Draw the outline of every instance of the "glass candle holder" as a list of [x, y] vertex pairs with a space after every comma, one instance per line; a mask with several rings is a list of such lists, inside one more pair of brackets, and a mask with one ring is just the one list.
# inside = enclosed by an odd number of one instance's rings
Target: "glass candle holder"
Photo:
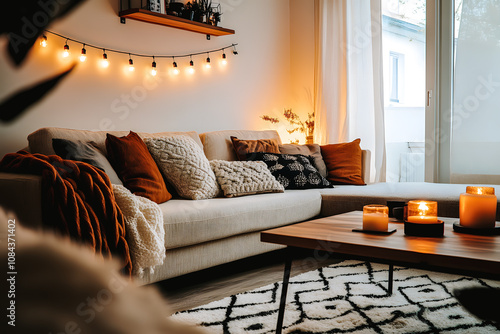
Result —
[[363, 230], [372, 231], [388, 231], [388, 226], [389, 217], [388, 215], [389, 211], [387, 206], [375, 204], [365, 205], [363, 208]]
[[407, 221], [412, 223], [425, 224], [438, 224], [437, 213], [437, 202], [433, 201], [413, 200], [408, 202], [408, 206]]
[[492, 187], [466, 186], [466, 193], [460, 194], [459, 209], [460, 225], [465, 227], [476, 228], [495, 228], [496, 219], [497, 199], [495, 195], [495, 189]]

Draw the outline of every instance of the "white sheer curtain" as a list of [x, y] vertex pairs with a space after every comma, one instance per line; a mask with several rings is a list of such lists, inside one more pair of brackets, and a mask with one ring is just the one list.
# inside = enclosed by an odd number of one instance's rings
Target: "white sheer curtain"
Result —
[[500, 0], [463, 0], [459, 32], [456, 47], [456, 58], [454, 88], [454, 103], [452, 123], [451, 157], [450, 161], [451, 177], [451, 183], [493, 183], [500, 184]]
[[371, 182], [385, 181], [385, 143], [382, 68], [382, 20], [380, 0], [316, 0], [317, 7], [315, 89], [315, 107], [316, 121], [315, 142], [322, 144], [351, 141], [360, 137], [362, 149], [369, 149], [372, 153]]

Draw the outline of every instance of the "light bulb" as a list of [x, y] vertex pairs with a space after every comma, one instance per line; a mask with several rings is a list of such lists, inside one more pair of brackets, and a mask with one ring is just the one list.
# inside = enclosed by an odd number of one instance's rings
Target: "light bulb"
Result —
[[210, 69], [211, 67], [211, 61], [209, 57], [207, 57], [205, 65], [205, 68]]
[[86, 54], [86, 49], [83, 47], [81, 52], [80, 59], [81, 62], [85, 62], [87, 57]]
[[223, 52], [222, 57], [221, 64], [223, 65], [227, 65], [227, 60], [225, 52], [224, 54]]
[[129, 62], [129, 71], [132, 72], [135, 70], [133, 62], [133, 61], [130, 57]]
[[156, 66], [156, 62], [154, 60], [152, 63], [152, 67], [151, 74], [152, 76], [156, 76], [157, 74]]
[[194, 64], [194, 63], [191, 59], [190, 64], [190, 65], [188, 69], [188, 73], [190, 74], [194, 74], [195, 73]]
[[66, 43], [64, 46], [63, 57], [66, 58], [68, 57], [70, 53], [69, 52], [69, 47]]
[[41, 46], [43, 47], [47, 47], [47, 38], [44, 34], [41, 38], [40, 43]]
[[105, 53], [103, 53], [103, 58], [101, 62], [101, 66], [104, 68], [107, 68], [109, 66], [109, 62], [107, 58], [107, 54]]
[[179, 70], [176, 62], [174, 60], [172, 67], [173, 65], [173, 73], [174, 75], [178, 75], [179, 74]]

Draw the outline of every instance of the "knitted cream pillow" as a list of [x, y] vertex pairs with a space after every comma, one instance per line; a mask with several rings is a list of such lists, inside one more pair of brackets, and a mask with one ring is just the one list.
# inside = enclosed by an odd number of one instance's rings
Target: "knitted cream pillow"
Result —
[[283, 192], [284, 188], [271, 173], [264, 162], [258, 161], [232, 161], [212, 160], [210, 164], [216, 176], [218, 182], [223, 192], [225, 197], [232, 197], [255, 194], [273, 192]]
[[214, 174], [210, 167], [210, 164], [201, 147], [191, 138], [183, 135], [177, 136], [149, 138], [145, 138], [144, 141], [157, 165], [164, 176], [174, 187], [181, 197], [195, 200], [212, 198], [217, 196], [219, 192], [219, 188]]

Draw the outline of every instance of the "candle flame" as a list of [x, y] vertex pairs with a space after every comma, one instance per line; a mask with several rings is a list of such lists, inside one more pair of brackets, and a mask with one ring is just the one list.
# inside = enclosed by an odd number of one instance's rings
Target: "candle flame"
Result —
[[429, 209], [427, 205], [425, 204], [427, 203], [421, 202], [419, 205], [418, 209], [419, 213], [419, 215], [423, 215], [422, 216], [426, 214], [426, 213]]

